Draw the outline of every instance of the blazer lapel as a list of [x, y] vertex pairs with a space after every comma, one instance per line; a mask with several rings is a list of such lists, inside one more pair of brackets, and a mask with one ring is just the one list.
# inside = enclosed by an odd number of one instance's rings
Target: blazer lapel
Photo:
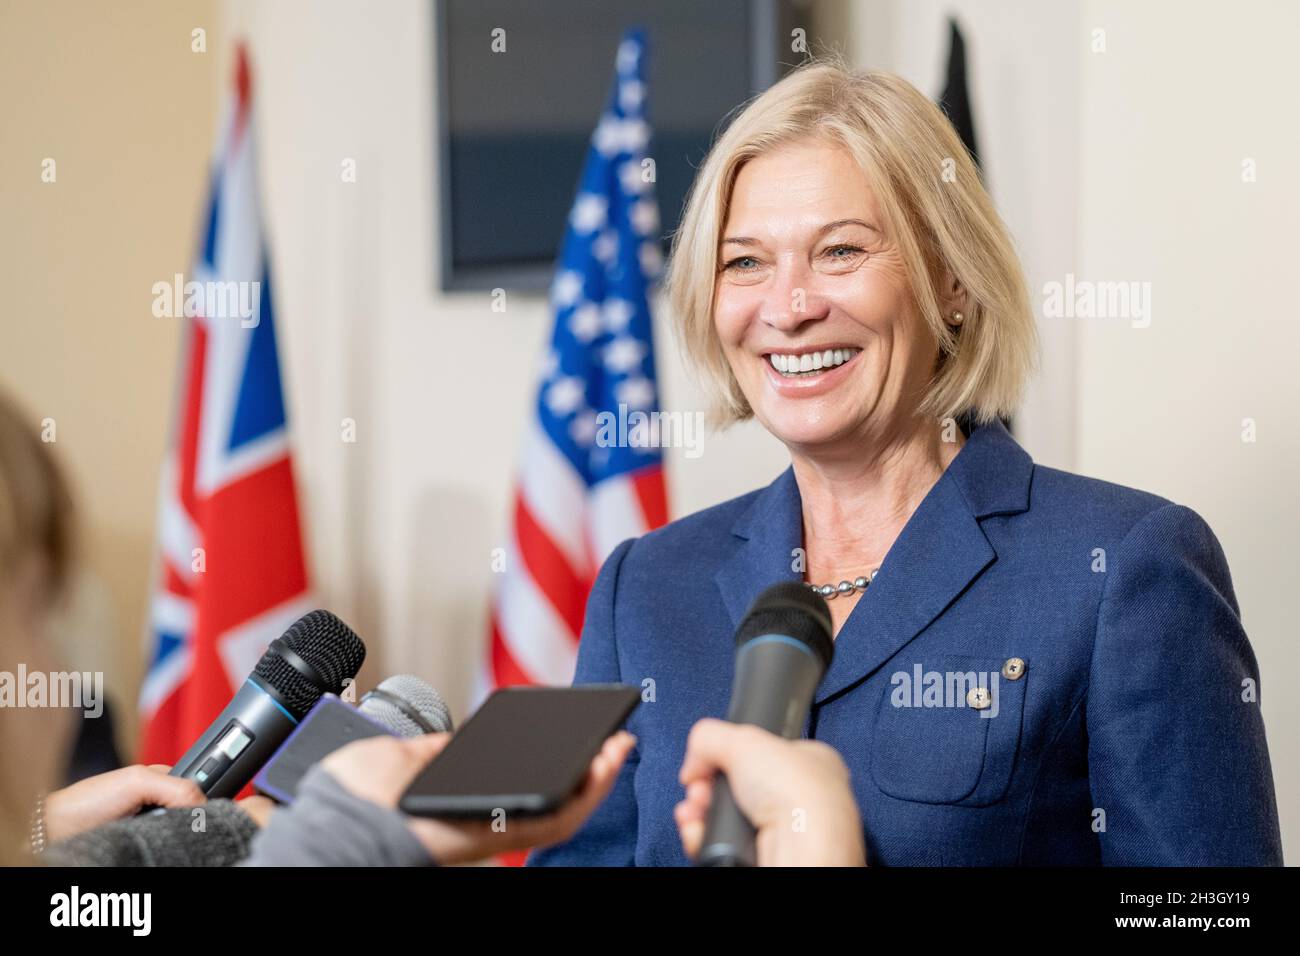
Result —
[[[875, 579], [849, 616], [836, 639], [833, 660], [816, 693], [816, 703], [824, 702], [869, 676], [937, 618], [997, 556], [979, 523], [990, 515], [1019, 513], [1028, 509], [1033, 462], [998, 421], [973, 430], [964, 447], [920, 504], [890, 549]], [[731, 530], [744, 541], [714, 575], [734, 626], [738, 624], [755, 597], [766, 587], [781, 580], [800, 580], [802, 575], [794, 569], [794, 550], [803, 545], [801, 501], [791, 468], [763, 491]]]
[[832, 663], [817, 690], [815, 700], [819, 703], [839, 693], [874, 672], [936, 618], [996, 556], [977, 520], [971, 515], [956, 484], [945, 474], [929, 492], [891, 547], [866, 593], [861, 597], [836, 638]]
[[801, 500], [792, 468], [787, 468], [774, 482], [761, 492], [732, 528], [732, 534], [745, 540], [720, 567], [714, 577], [732, 621], [734, 631], [757, 596], [767, 587], [784, 580], [802, 580], [802, 571], [795, 571], [796, 549], [803, 547]]

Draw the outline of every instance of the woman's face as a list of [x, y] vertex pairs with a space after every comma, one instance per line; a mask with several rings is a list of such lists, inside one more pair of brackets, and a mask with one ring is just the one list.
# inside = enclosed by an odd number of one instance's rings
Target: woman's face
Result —
[[737, 175], [721, 240], [713, 319], [727, 360], [758, 420], [788, 446], [811, 451], [874, 433], [887, 434], [911, 419], [934, 370], [937, 343], [914, 306], [904, 265], [866, 178], [845, 149], [819, 140], [788, 145], [749, 161]]

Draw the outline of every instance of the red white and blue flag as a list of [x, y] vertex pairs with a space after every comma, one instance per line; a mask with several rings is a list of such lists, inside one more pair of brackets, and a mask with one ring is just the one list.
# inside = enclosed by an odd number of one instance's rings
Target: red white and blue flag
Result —
[[658, 399], [647, 289], [661, 271], [662, 259], [652, 163], [645, 156], [650, 130], [646, 119], [645, 44], [641, 31], [628, 31], [618, 48], [616, 80], [607, 106], [594, 133], [570, 216], [551, 292], [555, 328], [543, 364], [535, 409], [528, 422], [510, 534], [492, 598], [486, 689], [523, 684], [567, 685], [572, 682], [588, 593], [602, 562], [619, 543], [666, 523], [667, 509], [661, 451], [651, 444], [627, 441], [625, 424], [639, 413], [658, 413]]
[[157, 577], [150, 615], [151, 658], [141, 691], [141, 761], [170, 764], [180, 757], [223, 708], [269, 644], [308, 607], [308, 587], [277, 350], [268, 260], [261, 230], [250, 73], [243, 48], [237, 51], [235, 92], [214, 159], [210, 202], [200, 255], [173, 309], [186, 325], [171, 443], [163, 464], [159, 507]]

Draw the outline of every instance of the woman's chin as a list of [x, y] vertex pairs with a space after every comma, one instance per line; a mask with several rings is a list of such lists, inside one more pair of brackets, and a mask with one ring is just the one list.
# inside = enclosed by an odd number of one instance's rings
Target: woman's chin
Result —
[[766, 429], [788, 447], [808, 448], [832, 445], [853, 432], [855, 424], [848, 415], [834, 412], [819, 410], [814, 414], [812, 410], [774, 409], [763, 417]]

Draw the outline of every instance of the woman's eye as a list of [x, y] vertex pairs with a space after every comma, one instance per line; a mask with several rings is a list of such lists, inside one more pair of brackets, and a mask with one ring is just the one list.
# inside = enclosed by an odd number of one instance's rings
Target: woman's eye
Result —
[[724, 265], [724, 269], [736, 271], [750, 271], [758, 265], [758, 261], [754, 257], [748, 256], [742, 256], [729, 261]]
[[825, 251], [824, 255], [828, 258], [833, 260], [844, 261], [851, 260], [865, 250], [855, 246], [842, 244], [830, 247]]

